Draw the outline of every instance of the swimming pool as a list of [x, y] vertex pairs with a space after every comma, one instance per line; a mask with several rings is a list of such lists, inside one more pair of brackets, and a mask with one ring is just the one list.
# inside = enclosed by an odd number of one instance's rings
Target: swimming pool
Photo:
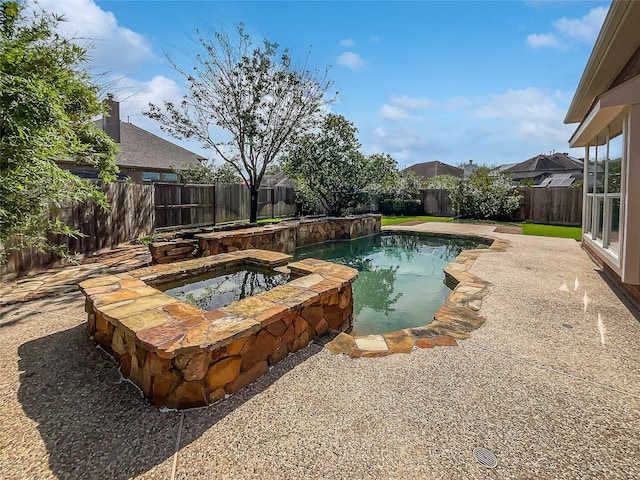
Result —
[[359, 278], [353, 283], [354, 309], [354, 325], [352, 334], [357, 335], [377, 334], [425, 325], [431, 322], [436, 311], [452, 291], [444, 284], [444, 267], [464, 249], [487, 248], [487, 244], [483, 240], [448, 236], [436, 236], [404, 232], [385, 232], [353, 240], [337, 241], [297, 248], [293, 259], [316, 258], [349, 266], [358, 270]]

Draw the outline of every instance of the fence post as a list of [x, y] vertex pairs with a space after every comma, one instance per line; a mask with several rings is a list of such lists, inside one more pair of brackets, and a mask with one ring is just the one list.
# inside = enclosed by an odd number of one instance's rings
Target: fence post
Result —
[[153, 183], [151, 186], [151, 193], [150, 191], [152, 201], [151, 210], [151, 217], [152, 233], [155, 232], [156, 224], [156, 207], [155, 186]]
[[216, 224], [216, 188], [215, 184], [211, 184], [212, 192], [212, 199], [213, 219], [213, 226], [217, 225]]
[[271, 209], [271, 213], [270, 217], [273, 218], [274, 218], [275, 203], [275, 187], [270, 190], [270, 197]]

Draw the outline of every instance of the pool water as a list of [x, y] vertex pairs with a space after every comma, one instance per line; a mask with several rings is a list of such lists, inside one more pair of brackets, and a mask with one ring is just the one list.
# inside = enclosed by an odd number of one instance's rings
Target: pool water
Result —
[[212, 272], [167, 283], [155, 285], [158, 289], [179, 300], [206, 311], [213, 310], [228, 305], [233, 302], [285, 284], [290, 280], [290, 275], [256, 268], [247, 268], [242, 270], [218, 272]]
[[377, 334], [425, 325], [431, 322], [436, 311], [452, 291], [444, 284], [444, 267], [456, 257], [462, 250], [487, 247], [480, 239], [452, 237], [441, 237], [412, 233], [382, 233], [376, 235], [349, 240], [312, 245], [296, 249], [294, 259], [313, 258], [322, 259], [349, 266], [359, 271], [359, 278], [353, 283], [354, 309], [354, 326], [352, 334], [357, 335]]

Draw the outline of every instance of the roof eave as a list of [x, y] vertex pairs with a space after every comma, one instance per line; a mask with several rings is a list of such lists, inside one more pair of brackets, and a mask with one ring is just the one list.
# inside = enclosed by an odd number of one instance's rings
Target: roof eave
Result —
[[571, 148], [582, 147], [593, 141], [597, 134], [619, 115], [626, 107], [627, 105], [640, 103], [640, 75], [631, 79], [601, 95], [585, 117], [569, 140], [569, 144]]
[[581, 122], [589, 111], [595, 98], [606, 90], [611, 84], [638, 47], [637, 24], [634, 19], [640, 18], [640, 2], [618, 1], [614, 0], [606, 17], [566, 115], [564, 124]]

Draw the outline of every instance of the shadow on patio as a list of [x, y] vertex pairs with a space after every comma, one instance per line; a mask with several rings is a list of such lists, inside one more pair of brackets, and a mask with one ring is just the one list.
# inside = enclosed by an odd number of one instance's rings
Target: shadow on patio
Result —
[[[122, 382], [117, 365], [106, 353], [95, 347], [82, 324], [73, 328], [28, 342], [19, 347], [20, 384], [18, 398], [26, 414], [35, 422], [49, 454], [49, 468], [59, 478], [98, 478], [127, 479], [148, 471], [173, 456], [178, 432], [180, 413], [176, 411], [163, 411], [149, 405], [138, 389], [128, 382]], [[321, 351], [321, 346], [313, 344], [276, 365], [262, 378], [232, 396], [209, 407], [187, 411], [191, 419], [188, 431], [183, 432], [181, 447], [199, 438], [206, 430], [247, 401], [267, 388], [280, 377], [311, 356]], [[202, 421], [192, 420], [201, 414]]]

